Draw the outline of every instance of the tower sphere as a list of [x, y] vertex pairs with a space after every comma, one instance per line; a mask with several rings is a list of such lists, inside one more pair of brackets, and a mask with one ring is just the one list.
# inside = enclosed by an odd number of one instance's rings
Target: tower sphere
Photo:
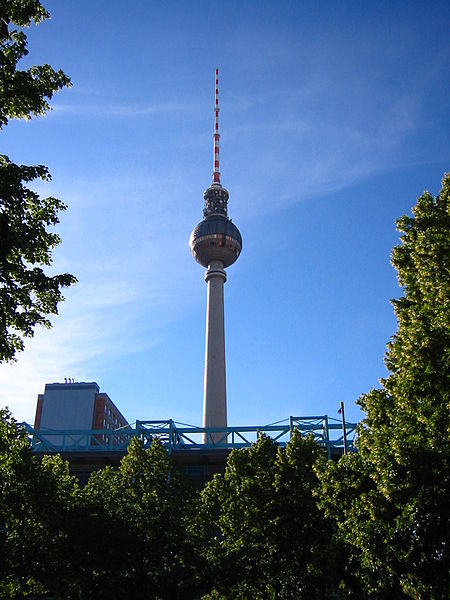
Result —
[[239, 256], [242, 249], [242, 238], [238, 229], [227, 216], [227, 206], [228, 194], [227, 190], [219, 185], [213, 185], [205, 191], [204, 196], [205, 201], [204, 218], [194, 229], [191, 234], [189, 243], [192, 254], [197, 262], [206, 268], [214, 261], [220, 261], [225, 268], [234, 263]]

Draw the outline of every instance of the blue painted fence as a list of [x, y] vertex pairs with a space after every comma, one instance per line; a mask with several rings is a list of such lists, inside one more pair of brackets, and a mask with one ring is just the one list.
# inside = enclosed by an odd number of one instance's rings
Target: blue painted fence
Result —
[[[27, 423], [23, 424], [29, 434], [34, 452], [40, 453], [71, 452], [125, 452], [131, 440], [136, 437], [143, 441], [144, 447], [148, 447], [156, 436], [169, 451], [190, 450], [236, 449], [249, 447], [256, 442], [259, 436], [264, 435], [272, 437], [282, 447], [289, 441], [294, 430], [298, 430], [302, 436], [312, 435], [317, 442], [326, 448], [330, 457], [333, 448], [343, 450], [344, 444], [343, 426], [341, 421], [324, 416], [294, 417], [270, 425], [217, 428], [203, 428], [176, 422], [170, 419], [165, 421], [138, 421], [133, 425], [115, 429], [64, 430], [42, 429], [35, 429]], [[346, 422], [347, 452], [355, 451], [354, 445], [357, 423]], [[204, 439], [215, 441], [204, 443]]]

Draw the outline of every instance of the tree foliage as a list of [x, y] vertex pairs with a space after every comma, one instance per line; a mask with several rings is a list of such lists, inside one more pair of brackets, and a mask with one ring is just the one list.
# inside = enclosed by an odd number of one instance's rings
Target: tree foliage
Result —
[[76, 504], [78, 489], [76, 480], [68, 474], [68, 466], [59, 456], [45, 457], [41, 463], [32, 454], [28, 438], [24, 429], [14, 421], [6, 410], [0, 410], [0, 598], [23, 598], [43, 595], [52, 590], [55, 598], [70, 598], [73, 584], [68, 548], [67, 525]]
[[138, 439], [132, 442], [118, 469], [106, 468], [92, 474], [86, 487], [81, 491], [60, 457], [45, 457], [41, 462], [34, 458], [25, 431], [3, 410], [0, 418], [0, 597], [51, 597], [57, 600], [131, 598], [178, 599], [331, 598], [335, 574], [331, 537], [332, 525], [318, 509], [314, 494], [319, 485], [312, 466], [324, 459], [320, 448], [311, 440], [295, 434], [285, 451], [269, 438], [262, 438], [250, 450], [232, 451], [224, 476], [217, 476], [199, 492], [174, 470], [170, 457], [157, 438], [147, 450]]
[[[196, 584], [194, 570], [196, 550], [192, 547], [187, 532], [187, 523], [192, 517], [193, 501], [190, 497], [189, 489], [173, 469], [170, 458], [159, 440], [155, 439], [150, 448], [144, 449], [140, 440], [133, 440], [118, 470], [106, 469], [93, 475], [83, 493], [90, 514], [95, 516], [94, 532], [101, 547], [100, 553], [93, 544], [82, 566], [86, 574], [84, 590], [88, 597], [103, 598], [190, 598]], [[81, 539], [81, 545], [86, 553], [86, 545]]]
[[48, 102], [56, 91], [70, 84], [70, 79], [60, 70], [56, 71], [48, 64], [33, 66], [26, 70], [21, 70], [17, 68], [19, 61], [28, 54], [27, 43], [27, 37], [22, 29], [10, 28], [14, 26], [21, 28], [28, 27], [31, 23], [38, 24], [50, 16], [38, 0], [0, 0], [0, 9], [0, 127], [5, 126], [10, 118], [29, 118], [33, 115], [42, 115], [50, 109]]
[[[33, 166], [17, 165], [4, 155], [0, 153], [0, 360], [14, 360], [16, 353], [24, 348], [23, 336], [32, 336], [36, 325], [51, 327], [47, 315], [57, 313], [57, 304], [63, 300], [61, 288], [72, 284], [77, 280], [70, 274], [47, 276], [42, 267], [50, 266], [52, 259], [52, 249], [61, 242], [59, 236], [46, 228], [56, 225], [59, 221], [58, 213], [66, 208], [62, 202], [52, 197], [42, 199], [27, 185], [38, 179], [48, 182], [50, 175], [47, 168], [41, 165]], [[61, 70], [56, 71], [49, 65], [33, 66], [26, 70], [18, 70], [18, 62], [28, 54], [26, 36], [23, 29], [33, 22], [37, 24], [49, 16], [38, 0], [0, 0], [0, 128], [7, 125], [10, 118], [30, 118], [34, 115], [43, 115], [49, 108], [49, 101], [55, 92], [70, 84], [70, 80]]]
[[[367, 597], [449, 598], [450, 594], [450, 479], [450, 175], [442, 181], [442, 189], [436, 198], [427, 192], [419, 198], [411, 217], [404, 216], [396, 222], [401, 235], [401, 244], [393, 249], [392, 258], [404, 296], [393, 302], [399, 328], [388, 345], [386, 361], [390, 374], [382, 382], [382, 389], [373, 390], [359, 399], [359, 405], [368, 413], [359, 435], [359, 455], [345, 457], [336, 465], [329, 465], [321, 476], [323, 483], [323, 504], [328, 514], [337, 520], [340, 536], [347, 545], [353, 565], [358, 564], [356, 574]], [[347, 582], [348, 593], [355, 589], [354, 583]]]
[[322, 452], [315, 442], [295, 434], [285, 450], [278, 447], [270, 438], [262, 437], [251, 449], [234, 451], [230, 455], [224, 477], [216, 476], [202, 491], [202, 506], [199, 530], [201, 537], [197, 544], [207, 563], [211, 590], [205, 598], [247, 599], [278, 598], [330, 598], [335, 576], [331, 548], [331, 524], [322, 514], [313, 495], [319, 484], [312, 465], [323, 459]]

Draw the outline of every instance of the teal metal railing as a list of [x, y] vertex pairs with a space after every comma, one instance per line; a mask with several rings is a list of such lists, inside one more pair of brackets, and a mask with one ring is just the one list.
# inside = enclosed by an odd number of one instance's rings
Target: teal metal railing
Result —
[[[249, 447], [262, 435], [266, 435], [274, 439], [279, 445], [284, 446], [290, 439], [295, 429], [303, 436], [311, 435], [319, 444], [326, 448], [330, 457], [333, 448], [343, 449], [344, 441], [342, 421], [325, 416], [293, 417], [277, 423], [261, 426], [249, 426], [218, 428], [203, 428], [176, 422], [170, 419], [165, 421], [136, 421], [134, 426], [130, 425], [116, 429], [92, 429], [86, 430], [64, 429], [35, 429], [27, 423], [23, 423], [30, 437], [33, 451], [37, 453], [93, 452], [125, 452], [133, 437], [142, 440], [144, 447], [148, 447], [156, 436], [169, 451], [192, 451], [206, 449], [236, 449]], [[348, 452], [354, 450], [357, 423], [345, 422]], [[202, 439], [215, 440], [204, 443]]]

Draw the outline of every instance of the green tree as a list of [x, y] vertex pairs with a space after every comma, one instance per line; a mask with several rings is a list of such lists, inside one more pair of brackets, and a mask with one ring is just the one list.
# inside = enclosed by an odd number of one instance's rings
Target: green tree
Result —
[[323, 506], [328, 514], [337, 520], [340, 538], [347, 546], [349, 558], [358, 581], [347, 579], [344, 584], [350, 596], [359, 585], [367, 598], [403, 597], [443, 599], [450, 597], [450, 436], [450, 176], [446, 175], [439, 195], [435, 198], [427, 191], [420, 197], [413, 210], [413, 217], [402, 216], [397, 222], [402, 243], [393, 250], [392, 263], [397, 270], [399, 283], [403, 288], [404, 296], [393, 302], [399, 328], [388, 345], [386, 361], [390, 374], [382, 382], [382, 389], [373, 390], [359, 399], [359, 404], [367, 414], [359, 434], [359, 454], [345, 457], [336, 465], [331, 464], [321, 473]]
[[68, 537], [68, 526], [77, 499], [78, 487], [74, 478], [69, 475], [68, 466], [59, 456], [45, 457], [41, 463], [33, 457], [26, 431], [14, 421], [6, 410], [0, 410], [0, 598], [22, 598], [50, 593], [56, 599], [71, 598], [76, 586], [70, 564], [70, 545]]
[[323, 458], [321, 449], [310, 439], [304, 439], [296, 433], [284, 451], [271, 438], [261, 437], [252, 448], [231, 452], [224, 477], [216, 476], [202, 491], [202, 509], [199, 514], [197, 547], [204, 555], [208, 567], [207, 580], [211, 591], [204, 598], [254, 599], [277, 598], [326, 598], [332, 596], [334, 570], [330, 545], [331, 525], [320, 512], [313, 494], [319, 483], [313, 469], [315, 462]]
[[146, 450], [137, 438], [130, 444], [127, 455], [123, 459], [118, 470], [108, 468], [93, 474], [83, 492], [88, 511], [91, 515], [96, 539], [94, 544], [86, 544], [81, 538], [80, 549], [84, 546], [85, 560], [83, 564], [86, 597], [95, 598], [195, 598], [196, 574], [191, 565], [195, 564], [195, 553], [187, 534], [187, 524], [192, 518], [193, 503], [191, 490], [185, 486], [174, 470], [167, 452], [157, 438]]
[[328, 462], [323, 450], [311, 437], [302, 438], [299, 432], [295, 431], [285, 450], [278, 450], [274, 488], [276, 496], [274, 523], [276, 547], [276, 558], [279, 570], [278, 598], [294, 598], [298, 599], [331, 598], [335, 589], [338, 549], [334, 544], [332, 538], [334, 524], [325, 517], [317, 502], [319, 483], [315, 468]]
[[[61, 201], [53, 197], [41, 198], [27, 186], [37, 179], [48, 181], [50, 177], [47, 167], [41, 165], [33, 166], [17, 165], [4, 155], [0, 153], [0, 361], [14, 360], [16, 353], [24, 348], [23, 336], [32, 336], [36, 325], [51, 327], [47, 315], [57, 313], [57, 304], [64, 299], [60, 289], [76, 282], [75, 277], [68, 273], [52, 276], [46, 275], [42, 267], [50, 266], [52, 259], [52, 249], [61, 242], [59, 236], [46, 228], [59, 222], [58, 213], [66, 208]], [[49, 101], [55, 92], [70, 84], [70, 79], [60, 70], [55, 72], [50, 65], [33, 66], [26, 70], [17, 69], [19, 61], [28, 54], [26, 34], [22, 30], [33, 22], [37, 24], [50, 16], [38, 0], [0, 0], [0, 129], [12, 118], [27, 119], [34, 115], [43, 115], [49, 108]]]

